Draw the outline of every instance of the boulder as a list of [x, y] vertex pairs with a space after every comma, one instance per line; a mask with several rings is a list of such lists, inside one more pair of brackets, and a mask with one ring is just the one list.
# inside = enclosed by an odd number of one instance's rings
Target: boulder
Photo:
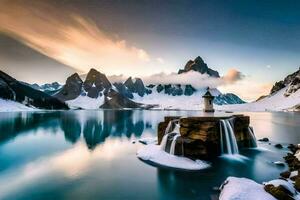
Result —
[[282, 186], [280, 185], [276, 187], [277, 186], [271, 185], [265, 185], [264, 187], [265, 191], [269, 193], [277, 199], [280, 200], [292, 200], [294, 199], [292, 194]]
[[258, 141], [265, 142], [269, 142], [269, 139], [267, 138], [261, 138], [263, 139], [258, 139]]
[[274, 146], [279, 149], [282, 149], [284, 147], [280, 144], [275, 144]]

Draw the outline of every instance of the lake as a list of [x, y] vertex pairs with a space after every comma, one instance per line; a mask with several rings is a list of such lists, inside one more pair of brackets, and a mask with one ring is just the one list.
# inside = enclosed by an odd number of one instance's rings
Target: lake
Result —
[[217, 187], [229, 176], [247, 177], [259, 182], [279, 177], [279, 173], [288, 168], [274, 165], [273, 161], [283, 161], [282, 157], [288, 152], [287, 148], [279, 150], [273, 146], [277, 143], [285, 144], [294, 143], [300, 143], [300, 114], [279, 112], [273, 113], [243, 113], [249, 116], [257, 138], [268, 137], [272, 144], [259, 142], [258, 148], [242, 150], [241, 153], [247, 158], [240, 160], [232, 160], [221, 158], [211, 161], [212, 167], [201, 171], [192, 172], [152, 166], [143, 162], [136, 157], [136, 151], [144, 145], [136, 141], [140, 138], [156, 137], [157, 124], [167, 115], [186, 116], [195, 116], [200, 115], [200, 111], [156, 111], [128, 110], [120, 111], [110, 110], [88, 111], [81, 110], [77, 111], [35, 112], [0, 113], [0, 199], [8, 200], [15, 199], [210, 199], [216, 194], [212, 187]]

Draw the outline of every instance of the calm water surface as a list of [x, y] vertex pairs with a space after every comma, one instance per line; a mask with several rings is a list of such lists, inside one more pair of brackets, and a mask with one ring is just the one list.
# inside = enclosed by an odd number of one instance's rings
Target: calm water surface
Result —
[[259, 182], [278, 177], [278, 174], [287, 168], [276, 166], [271, 162], [281, 160], [286, 153], [288, 149], [278, 150], [272, 145], [280, 142], [281, 144], [300, 143], [300, 115], [295, 113], [245, 113], [251, 116], [251, 122], [257, 138], [268, 137], [273, 144], [259, 143], [259, 149], [249, 149], [241, 152], [247, 159], [236, 161], [220, 158], [212, 161], [212, 167], [203, 171], [189, 172], [151, 166], [136, 158], [136, 151], [144, 145], [136, 142], [139, 138], [156, 136], [157, 123], [163, 120], [165, 115], [175, 115], [186, 116], [199, 115], [199, 112], [177, 111], [147, 111], [135, 110], [121, 111], [104, 110], [100, 111], [80, 111], [17, 113], [0, 113], [0, 199], [152, 199], [211, 199], [215, 194], [212, 188], [220, 185], [227, 176], [249, 177]]

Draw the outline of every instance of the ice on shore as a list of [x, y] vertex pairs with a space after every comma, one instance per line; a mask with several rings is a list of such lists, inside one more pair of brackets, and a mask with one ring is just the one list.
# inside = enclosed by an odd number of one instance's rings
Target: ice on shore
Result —
[[221, 185], [222, 188], [219, 199], [222, 200], [261, 200], [259, 199], [266, 200], [275, 200], [275, 198], [264, 190], [264, 186], [261, 184], [259, 184], [252, 180], [246, 178], [228, 177], [222, 186]]
[[138, 140], [140, 143], [148, 145], [149, 144], [153, 144], [157, 143], [157, 138], [142, 138]]
[[163, 166], [179, 169], [192, 170], [201, 170], [210, 167], [210, 166], [211, 165], [204, 161], [200, 160], [195, 160], [195, 161], [185, 157], [183, 157], [172, 155], [162, 150], [161, 149], [159, 145], [151, 144], [149, 144], [142, 148], [137, 152], [137, 157], [145, 161], [149, 161], [156, 164]]
[[5, 100], [0, 98], [0, 112], [10, 112], [27, 111], [33, 111], [38, 110], [38, 109], [26, 106], [18, 102], [13, 101], [9, 100]]

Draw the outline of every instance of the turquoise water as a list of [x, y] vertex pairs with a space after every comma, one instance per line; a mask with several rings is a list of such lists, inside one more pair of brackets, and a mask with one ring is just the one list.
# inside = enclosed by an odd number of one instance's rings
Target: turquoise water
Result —
[[214, 196], [215, 192], [212, 188], [220, 185], [227, 176], [241, 176], [251, 178], [259, 182], [278, 177], [278, 174], [287, 168], [276, 166], [271, 162], [281, 160], [287, 149], [278, 150], [272, 145], [278, 142], [283, 144], [294, 143], [300, 143], [300, 115], [295, 113], [245, 113], [251, 116], [251, 122], [257, 138], [268, 137], [273, 144], [259, 143], [259, 149], [248, 149], [241, 152], [246, 158], [238, 161], [221, 158], [212, 161], [212, 167], [203, 171], [193, 172], [174, 170], [166, 168], [159, 168], [145, 163], [136, 158], [136, 151], [144, 145], [136, 141], [140, 138], [156, 136], [157, 123], [163, 120], [165, 115], [199, 115], [199, 112], [183, 111], [150, 111], [132, 110], [122, 111], [103, 110], [99, 111], [80, 111], [17, 113], [0, 113], [0, 199], [209, 199]]

